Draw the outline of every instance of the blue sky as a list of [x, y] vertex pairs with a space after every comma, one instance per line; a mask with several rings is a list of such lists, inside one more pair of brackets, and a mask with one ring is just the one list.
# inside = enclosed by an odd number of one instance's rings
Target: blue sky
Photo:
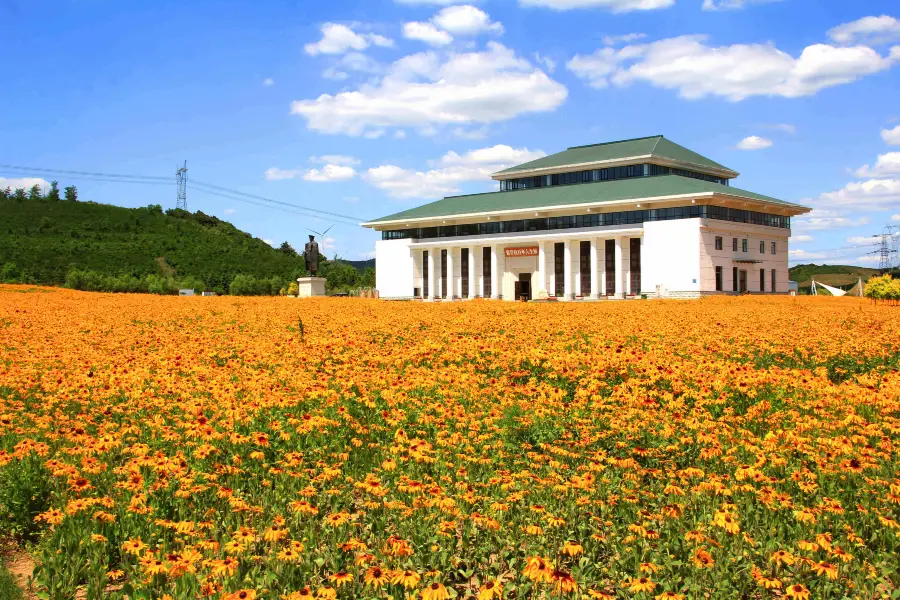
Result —
[[[175, 205], [175, 166], [187, 159], [190, 179], [365, 220], [448, 195], [497, 189], [487, 176], [492, 171], [575, 145], [660, 134], [741, 172], [734, 186], [815, 207], [810, 217], [795, 219], [792, 261], [866, 264], [867, 238], [900, 221], [900, 8], [894, 0], [483, 0], [181, 1], [148, 2], [7, 0], [0, 4], [4, 33], [0, 73], [6, 91], [0, 99], [0, 164], [67, 170], [172, 177], [171, 185], [138, 185], [0, 168], [0, 186], [31, 176], [78, 185], [81, 198], [126, 206]], [[260, 238], [302, 246], [308, 228], [322, 231], [334, 222], [212, 195], [189, 183], [188, 207], [224, 218]], [[354, 260], [371, 254], [377, 234], [339, 221], [327, 234], [326, 251]]]

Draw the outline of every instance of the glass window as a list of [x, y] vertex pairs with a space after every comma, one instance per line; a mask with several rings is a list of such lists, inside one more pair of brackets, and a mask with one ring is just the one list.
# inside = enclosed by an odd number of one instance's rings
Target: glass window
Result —
[[733, 244], [732, 244], [734, 253], [735, 252], [737, 252], [738, 248], [738, 240], [737, 238], [733, 238]]
[[716, 291], [723, 291], [723, 267], [719, 266], [715, 266], [715, 279]]
[[723, 238], [720, 236], [716, 236], [715, 239], [715, 249], [718, 250], [722, 250], [723, 248]]
[[764, 292], [765, 290], [765, 271], [762, 269], [760, 269], [760, 292]]
[[765, 243], [762, 239], [760, 242], [760, 254], [765, 254]]
[[742, 252], [748, 252], [748, 241], [747, 239], [743, 239], [742, 242]]
[[738, 269], [737, 267], [733, 267], [733, 291], [736, 292], [738, 291]]
[[771, 244], [771, 254], [774, 255], [776, 254], [777, 244], [775, 241], [772, 241]]
[[776, 273], [777, 273], [775, 269], [771, 269], [771, 292], [775, 293], [776, 291]]

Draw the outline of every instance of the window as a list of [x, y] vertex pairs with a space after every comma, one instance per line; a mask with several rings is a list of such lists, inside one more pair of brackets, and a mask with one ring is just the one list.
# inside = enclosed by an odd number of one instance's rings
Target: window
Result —
[[423, 251], [422, 260], [423, 286], [423, 297], [427, 298], [429, 294], [429, 250]]
[[723, 240], [721, 236], [716, 236], [715, 239], [715, 249], [718, 250], [722, 250], [723, 248]]
[[765, 290], [765, 273], [764, 269], [760, 269], [760, 292], [764, 292]]
[[489, 299], [492, 295], [492, 291], [491, 248], [486, 246], [482, 250], [482, 271], [484, 291], [484, 296]]
[[733, 291], [736, 292], [738, 291], [738, 269], [737, 267], [733, 267]]
[[771, 254], [774, 255], [776, 254], [777, 247], [777, 243], [774, 241], [772, 241], [771, 244]]
[[581, 241], [579, 247], [580, 257], [579, 255], [580, 265], [580, 284], [582, 297], [590, 297], [592, 280], [591, 282], [592, 273], [590, 267], [590, 241]]
[[776, 291], [776, 270], [772, 268], [771, 273], [771, 292], [775, 293]]
[[555, 287], [554, 294], [558, 297], [563, 297], [565, 292], [564, 289], [564, 243], [554, 243], [554, 271]]
[[461, 248], [461, 255], [460, 263], [461, 271], [461, 293], [463, 298], [468, 298], [470, 285], [469, 276], [469, 248]]
[[765, 243], [762, 239], [760, 242], [760, 254], [765, 254]]
[[723, 291], [723, 267], [719, 266], [715, 266], [715, 286], [716, 291]]
[[748, 240], [746, 239], [742, 239], [742, 252], [746, 253], [747, 251], [748, 253]]
[[732, 244], [734, 253], [735, 252], [737, 252], [738, 248], [738, 240], [737, 238], [733, 238], [733, 244]]

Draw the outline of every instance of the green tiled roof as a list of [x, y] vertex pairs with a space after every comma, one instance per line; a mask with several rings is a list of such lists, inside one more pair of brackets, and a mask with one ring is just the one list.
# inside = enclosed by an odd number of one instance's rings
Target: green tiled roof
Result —
[[576, 204], [597, 203], [685, 194], [700, 194], [709, 192], [771, 203], [785, 207], [808, 210], [804, 207], [759, 194], [724, 185], [676, 175], [664, 175], [609, 181], [555, 186], [522, 190], [484, 193], [450, 197], [368, 222], [372, 224], [407, 219], [434, 218], [495, 211], [522, 210], [559, 207]]
[[494, 175], [499, 175], [526, 170], [555, 168], [564, 166], [628, 158], [648, 155], [720, 170], [733, 171], [722, 165], [665, 138], [660, 135], [629, 140], [569, 148], [564, 151], [500, 171]]

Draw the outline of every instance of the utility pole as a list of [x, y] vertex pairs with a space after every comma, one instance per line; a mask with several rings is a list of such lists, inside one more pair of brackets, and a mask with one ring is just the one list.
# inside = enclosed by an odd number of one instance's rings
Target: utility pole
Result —
[[183, 166], [183, 167], [178, 168], [176, 172], [177, 194], [177, 199], [176, 208], [180, 209], [187, 210], [186, 192], [187, 180], [187, 172], [186, 159]]

